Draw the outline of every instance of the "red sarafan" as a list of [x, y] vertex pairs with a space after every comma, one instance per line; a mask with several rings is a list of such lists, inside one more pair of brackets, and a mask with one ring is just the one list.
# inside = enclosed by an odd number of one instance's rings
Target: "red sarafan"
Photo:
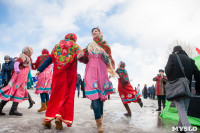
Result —
[[62, 125], [61, 121], [65, 123], [69, 127], [72, 125], [74, 116], [74, 98], [77, 79], [77, 54], [82, 51], [80, 47], [76, 43], [77, 38], [75, 34], [71, 33], [70, 32], [67, 36], [66, 34], [65, 40], [61, 40], [60, 43], [55, 46], [50, 55], [50, 57], [54, 66], [53, 74], [52, 79], [52, 86], [51, 90], [52, 90], [50, 99], [47, 108], [45, 118], [43, 125], [47, 126], [45, 127], [50, 127], [50, 122], [56, 118], [57, 125], [56, 126], [57, 129], [63, 129], [61, 128], [63, 127], [58, 125]]

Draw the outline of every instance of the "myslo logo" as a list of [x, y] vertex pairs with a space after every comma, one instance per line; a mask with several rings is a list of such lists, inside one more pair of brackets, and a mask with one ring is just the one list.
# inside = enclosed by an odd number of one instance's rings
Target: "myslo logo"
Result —
[[173, 126], [172, 129], [172, 131], [178, 131], [191, 132], [197, 131], [197, 127], [196, 126], [192, 127], [182, 126]]

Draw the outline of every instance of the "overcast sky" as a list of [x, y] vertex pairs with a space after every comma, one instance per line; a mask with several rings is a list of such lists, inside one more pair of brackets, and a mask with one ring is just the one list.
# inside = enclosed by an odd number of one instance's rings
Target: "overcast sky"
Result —
[[[117, 65], [121, 59], [126, 63], [126, 68], [132, 81], [133, 87], [140, 83], [143, 88], [144, 83], [151, 85], [153, 84], [152, 79], [157, 74], [159, 69], [163, 69], [166, 64], [166, 55], [169, 44], [176, 40], [178, 40], [195, 45], [196, 47], [200, 47], [200, 0], [169, 0], [165, 1], [161, 0], [0, 0], [0, 61], [2, 64], [4, 55], [7, 54], [13, 57], [18, 56], [21, 52], [23, 47], [30, 46], [34, 48], [33, 62], [41, 54], [41, 50], [44, 48], [51, 50], [67, 33], [72, 32], [78, 36], [78, 43], [83, 49], [92, 41], [91, 32], [91, 28], [99, 26], [104, 34], [104, 40], [110, 43], [113, 57]], [[84, 74], [85, 65], [79, 63], [78, 70], [79, 73]], [[112, 79], [116, 88], [117, 80]]]

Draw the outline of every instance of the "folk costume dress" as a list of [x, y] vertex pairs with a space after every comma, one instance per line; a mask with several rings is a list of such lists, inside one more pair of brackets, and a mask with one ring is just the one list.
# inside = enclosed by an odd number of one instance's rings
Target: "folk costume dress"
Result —
[[49, 58], [39, 67], [38, 71], [42, 72], [42, 68], [47, 62], [47, 66], [51, 63], [53, 63], [54, 65], [52, 81], [52, 88], [51, 95], [47, 108], [44, 122], [48, 122], [51, 121], [57, 117], [58, 118], [62, 121], [70, 128], [73, 122], [74, 112], [74, 101], [75, 91], [77, 79], [77, 60], [76, 58], [78, 53], [82, 51], [81, 49], [76, 42], [77, 38], [76, 34], [71, 33], [66, 35], [65, 40], [61, 40], [60, 43], [55, 46]]
[[14, 72], [10, 81], [7, 86], [1, 89], [0, 92], [0, 98], [5, 101], [11, 101], [20, 103], [21, 102], [24, 100], [28, 100], [29, 99], [27, 89], [27, 80], [28, 74], [30, 69], [31, 61], [30, 57], [23, 53], [24, 54], [21, 54], [17, 61], [21, 62], [20, 63], [20, 67], [19, 65], [20, 71], [19, 73]]
[[138, 102], [138, 99], [142, 96], [137, 91], [133, 89], [132, 85], [130, 84], [128, 74], [126, 70], [125, 69], [125, 63], [122, 62], [120, 66], [121, 67], [116, 70], [116, 71], [118, 74], [120, 78], [118, 80], [118, 91], [121, 99], [124, 105], [125, 104], [133, 102]]
[[[88, 99], [92, 100], [101, 99], [99, 100], [104, 101], [107, 99], [107, 95], [114, 93], [113, 87], [108, 77], [108, 65], [110, 69], [110, 67], [114, 66], [114, 60], [112, 59], [111, 52], [109, 45], [104, 41], [103, 42], [102, 38], [98, 38], [100, 39], [94, 39], [94, 41], [89, 44], [84, 51], [84, 56], [78, 60], [88, 65], [86, 65], [84, 82], [85, 82], [85, 94]], [[106, 64], [103, 60], [102, 55], [103, 54], [99, 52], [101, 48], [103, 51], [104, 49], [106, 56], [109, 60], [108, 64]]]
[[28, 89], [32, 87], [33, 85], [33, 81], [31, 73], [31, 70], [29, 70], [27, 81], [27, 87]]
[[[38, 76], [38, 80], [37, 82], [35, 94], [48, 93], [51, 91], [52, 78], [52, 74], [51, 65], [50, 65]], [[49, 56], [49, 51], [47, 49], [43, 49], [42, 51], [42, 55], [38, 56], [38, 57], [35, 63], [32, 64], [32, 66], [33, 70], [37, 70], [42, 64]]]

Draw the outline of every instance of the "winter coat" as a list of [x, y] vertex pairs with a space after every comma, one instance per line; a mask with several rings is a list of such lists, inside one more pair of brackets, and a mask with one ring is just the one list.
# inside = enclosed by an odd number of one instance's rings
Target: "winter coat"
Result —
[[161, 95], [161, 96], [165, 95], [165, 85], [167, 81], [167, 77], [165, 76], [162, 77], [158, 75], [158, 77], [157, 75], [154, 79], [153, 77], [153, 81], [156, 81], [156, 95]]
[[14, 67], [14, 59], [13, 61], [12, 57], [8, 63], [3, 63], [1, 71], [1, 78], [4, 79], [8, 82], [9, 82], [11, 78], [11, 74], [12, 70]]
[[77, 80], [76, 87], [78, 87], [82, 84], [82, 80], [80, 76]]
[[[187, 78], [190, 82], [190, 87], [191, 89], [192, 77], [194, 74], [194, 78], [196, 81], [196, 86], [198, 86], [197, 91], [198, 93], [200, 90], [199, 86], [200, 82], [200, 72], [195, 64], [194, 60], [188, 57], [186, 53], [183, 51], [178, 52], [177, 54], [180, 58], [181, 61], [184, 68], [184, 71]], [[176, 54], [171, 54], [169, 57], [167, 64], [165, 68], [165, 70], [167, 77], [169, 81], [173, 81], [179, 78], [185, 77], [184, 76], [183, 72], [182, 72], [177, 59]]]

